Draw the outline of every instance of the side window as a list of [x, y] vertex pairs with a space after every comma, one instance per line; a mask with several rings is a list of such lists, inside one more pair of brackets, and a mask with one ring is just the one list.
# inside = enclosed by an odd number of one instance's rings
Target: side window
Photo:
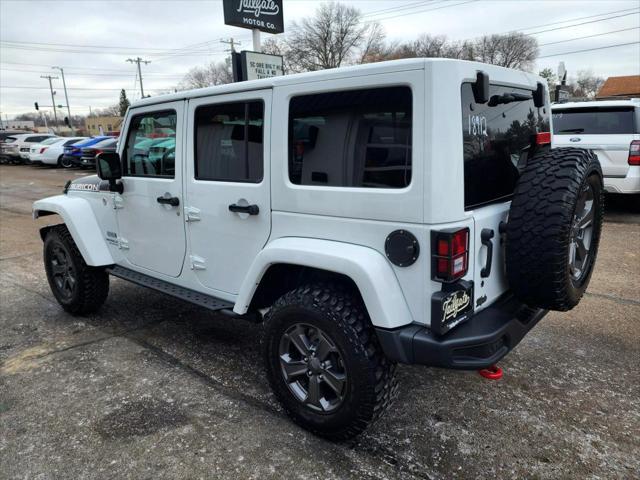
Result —
[[137, 115], [132, 118], [127, 135], [123, 161], [125, 174], [129, 176], [143, 176], [173, 178], [175, 173], [176, 124], [177, 120], [176, 111], [153, 112]]
[[259, 183], [263, 178], [263, 140], [264, 106], [262, 101], [252, 101], [201, 106], [195, 110], [195, 178], [201, 180]]
[[381, 188], [404, 188], [411, 183], [412, 125], [412, 96], [410, 87], [390, 87], [382, 88], [355, 90], [306, 95], [292, 98], [289, 108], [289, 178], [292, 183], [300, 185]]

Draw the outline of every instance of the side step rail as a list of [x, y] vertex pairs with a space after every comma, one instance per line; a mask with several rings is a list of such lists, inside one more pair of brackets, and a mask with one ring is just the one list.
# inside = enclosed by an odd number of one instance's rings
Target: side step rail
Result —
[[213, 311], [221, 311], [232, 316], [239, 316], [232, 312], [233, 304], [227, 301], [220, 299], [155, 278], [120, 266], [112, 266], [105, 270], [112, 275], [142, 286], [158, 291]]

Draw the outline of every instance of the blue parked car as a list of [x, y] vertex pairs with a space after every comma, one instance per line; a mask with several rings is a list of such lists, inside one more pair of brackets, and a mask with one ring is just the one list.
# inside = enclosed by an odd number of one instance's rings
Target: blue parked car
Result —
[[91, 146], [106, 139], [115, 138], [108, 136], [95, 136], [68, 146], [64, 147], [63, 155], [60, 164], [63, 168], [69, 168], [81, 165], [82, 148]]

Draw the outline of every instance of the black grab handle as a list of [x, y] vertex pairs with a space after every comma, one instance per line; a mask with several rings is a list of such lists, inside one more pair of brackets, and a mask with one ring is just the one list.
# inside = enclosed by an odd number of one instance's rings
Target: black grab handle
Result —
[[161, 197], [157, 197], [157, 202], [161, 204], [165, 204], [173, 206], [179, 206], [180, 202], [178, 197], [169, 197], [159, 196]]
[[480, 273], [482, 278], [486, 278], [490, 275], [492, 266], [493, 247], [493, 243], [491, 240], [494, 236], [494, 229], [482, 229], [481, 234], [481, 243], [487, 247], [487, 259], [485, 267], [482, 268]]
[[250, 215], [258, 215], [259, 213], [259, 209], [258, 205], [252, 204], [254, 205], [249, 205], [243, 206], [235, 204], [231, 204], [228, 208], [230, 212], [242, 213], [246, 213]]

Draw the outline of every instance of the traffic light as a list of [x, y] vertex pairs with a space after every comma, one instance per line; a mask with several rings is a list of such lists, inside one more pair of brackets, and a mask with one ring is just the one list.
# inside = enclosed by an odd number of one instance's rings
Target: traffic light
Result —
[[69, 119], [66, 115], [64, 118], [64, 122], [66, 126], [70, 127], [70, 124]]
[[39, 111], [39, 107], [38, 102], [34, 102], [35, 110], [38, 111]]

